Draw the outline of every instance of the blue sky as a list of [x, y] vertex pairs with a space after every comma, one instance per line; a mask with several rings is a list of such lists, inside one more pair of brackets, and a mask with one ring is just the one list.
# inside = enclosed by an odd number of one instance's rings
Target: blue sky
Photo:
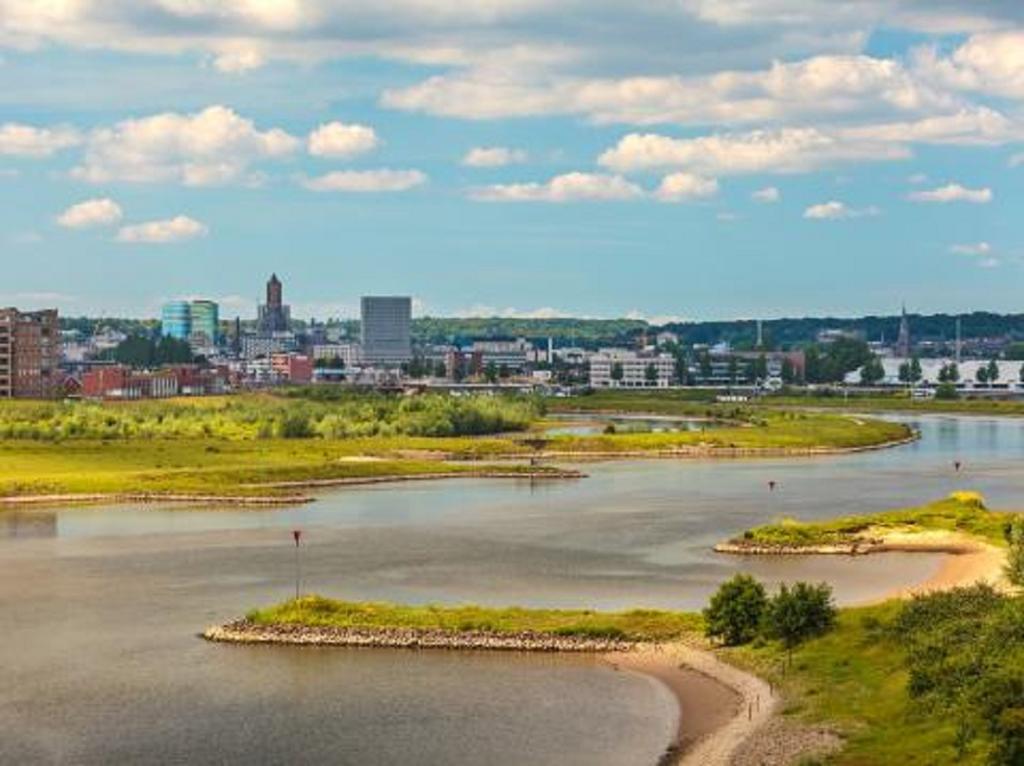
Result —
[[418, 313], [669, 317], [697, 319], [894, 312], [903, 301], [914, 311], [1022, 310], [1020, 288], [1024, 267], [1024, 7], [1000, 0], [646, 0], [628, 4], [598, 0], [398, 0], [377, 4], [339, 0], [0, 0], [0, 304], [59, 307], [63, 313], [152, 316], [167, 299], [203, 295], [223, 302], [223, 315], [251, 316], [267, 275], [276, 270], [298, 317], [354, 316], [362, 293], [404, 293], [416, 296]]

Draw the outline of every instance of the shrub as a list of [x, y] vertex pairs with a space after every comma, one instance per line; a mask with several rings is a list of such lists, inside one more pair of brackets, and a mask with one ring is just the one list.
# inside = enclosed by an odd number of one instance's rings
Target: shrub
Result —
[[831, 587], [824, 583], [814, 585], [803, 582], [796, 582], [791, 588], [784, 584], [780, 586], [780, 590], [769, 602], [766, 614], [766, 626], [769, 636], [780, 640], [789, 651], [808, 639], [826, 633], [834, 626], [837, 612], [833, 600]]
[[767, 602], [764, 586], [749, 575], [737, 574], [731, 579], [722, 584], [711, 600], [704, 612], [706, 635], [720, 640], [727, 645], [737, 645], [749, 642], [756, 637], [761, 625]]

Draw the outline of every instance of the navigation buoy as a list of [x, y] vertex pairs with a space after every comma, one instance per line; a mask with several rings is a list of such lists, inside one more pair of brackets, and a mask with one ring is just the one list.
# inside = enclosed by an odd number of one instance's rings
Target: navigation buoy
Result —
[[954, 468], [957, 473], [961, 470], [961, 461], [957, 460], [955, 461], [954, 462]]
[[774, 480], [769, 480], [768, 485], [770, 491], [774, 491], [776, 487], [776, 481]]

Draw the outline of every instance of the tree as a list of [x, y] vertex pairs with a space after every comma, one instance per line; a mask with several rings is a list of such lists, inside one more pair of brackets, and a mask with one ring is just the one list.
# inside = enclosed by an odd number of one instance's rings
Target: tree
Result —
[[1000, 369], [997, 361], [993, 358], [986, 364], [988, 381], [990, 386], [998, 381], [1000, 374]]
[[760, 354], [753, 363], [753, 374], [756, 380], [763, 381], [768, 378], [768, 362], [765, 354]]
[[954, 383], [946, 381], [939, 384], [936, 389], [935, 398], [941, 400], [955, 400], [959, 398], [959, 393]]
[[645, 369], [645, 381], [647, 384], [652, 386], [657, 384], [658, 380], [658, 372], [656, 367], [653, 363], [649, 363]]
[[955, 362], [951, 362], [941, 367], [938, 374], [938, 381], [941, 383], [956, 383], [959, 379], [960, 376], [958, 367]]
[[920, 359], [916, 356], [911, 359], [910, 364], [909, 375], [911, 383], [917, 383], [922, 379], [923, 375]]
[[975, 375], [977, 382], [983, 384], [983, 385], [988, 383], [990, 379], [989, 376], [989, 371], [987, 366], [980, 366], [977, 370]]
[[794, 648], [807, 639], [824, 634], [834, 626], [836, 615], [836, 608], [833, 602], [831, 587], [824, 583], [814, 585], [803, 582], [796, 582], [791, 588], [784, 584], [780, 586], [780, 590], [769, 602], [766, 614], [766, 625], [769, 635], [780, 640], [791, 656]]
[[789, 385], [797, 382], [797, 372], [795, 367], [791, 361], [786, 357], [781, 364], [781, 376], [783, 383]]
[[433, 374], [436, 377], [441, 378], [446, 377], [447, 373], [446, 364], [442, 361], [437, 361], [434, 367]]
[[726, 645], [739, 645], [753, 640], [759, 632], [768, 602], [763, 585], [749, 575], [738, 574], [721, 585], [710, 601], [708, 607], [704, 610], [705, 632], [708, 637], [719, 639]]
[[494, 383], [498, 380], [499, 372], [497, 365], [494, 361], [490, 361], [485, 365], [484, 376], [489, 383]]
[[860, 376], [860, 380], [863, 385], [876, 385], [884, 379], [885, 375], [885, 371], [880, 359], [876, 355], [872, 355], [861, 369]]
[[739, 369], [738, 359], [734, 356], [730, 356], [728, 364], [728, 375], [730, 384], [735, 385], [737, 381]]
[[623, 366], [619, 361], [612, 364], [611, 373], [611, 379], [620, 384], [624, 377], [624, 370]]
[[1012, 584], [1019, 587], [1024, 586], [1024, 516], [1017, 515], [1007, 526], [1005, 536], [1008, 546], [1007, 559], [1004, 570], [1008, 581]]
[[700, 374], [705, 383], [709, 381], [713, 374], [713, 367], [711, 358], [709, 353], [706, 351], [701, 354], [699, 362]]

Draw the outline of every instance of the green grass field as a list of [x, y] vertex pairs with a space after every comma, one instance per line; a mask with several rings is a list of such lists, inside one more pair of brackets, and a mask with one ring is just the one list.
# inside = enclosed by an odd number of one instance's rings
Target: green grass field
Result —
[[479, 630], [500, 633], [544, 633], [565, 636], [605, 637], [641, 641], [667, 641], [698, 633], [702, 628], [702, 618], [695, 614], [640, 609], [614, 613], [585, 610], [557, 610], [512, 608], [490, 608], [473, 605], [453, 606], [409, 606], [385, 603], [339, 601], [316, 596], [306, 596], [274, 607], [249, 612], [246, 619], [257, 624], [296, 624], [309, 626], [375, 629], [403, 629], [440, 630], [452, 632]]
[[[405, 476], [429, 473], [472, 473], [488, 469], [490, 465], [479, 460], [442, 461], [435, 452], [452, 450], [465, 458], [485, 458], [489, 450], [505, 452], [511, 446], [504, 441], [394, 438], [378, 439], [330, 440], [320, 439], [240, 441], [207, 439], [133, 440], [72, 440], [59, 443], [29, 440], [0, 441], [0, 497], [53, 494], [140, 493], [189, 493], [231, 495], [272, 494], [277, 491], [254, 485], [329, 479]], [[494, 467], [502, 471], [526, 470], [524, 466], [505, 464]]]
[[[365, 396], [322, 401], [288, 396], [245, 395], [150, 402], [60, 404], [29, 402], [0, 402], [0, 473], [0, 497], [48, 494], [183, 493], [252, 495], [269, 491], [255, 484], [443, 473], [481, 472], [487, 459], [531, 456], [538, 450], [563, 453], [629, 453], [697, 448], [704, 450], [812, 450], [871, 446], [907, 437], [910, 431], [902, 425], [844, 415], [715, 407], [709, 414], [727, 423], [704, 431], [543, 437], [535, 430], [489, 433], [488, 429], [541, 423], [543, 407], [526, 400], [450, 403], [436, 396], [422, 401]], [[659, 396], [648, 395], [629, 400], [636, 411], [682, 414], [693, 404], [683, 400], [659, 404]], [[583, 398], [603, 406], [617, 399], [597, 396]], [[445, 433], [454, 428], [464, 435], [423, 435]]]
[[958, 492], [942, 500], [916, 507], [871, 514], [855, 515], [820, 521], [802, 521], [787, 519], [750, 529], [734, 540], [738, 543], [772, 547], [793, 548], [843, 544], [856, 542], [868, 533], [887, 530], [924, 531], [929, 530], [959, 532], [999, 545], [1004, 544], [1004, 527], [1013, 517], [1012, 513], [987, 510], [980, 496], [970, 492]]
[[824, 762], [838, 766], [879, 766], [883, 764], [917, 764], [932, 766], [979, 764], [986, 762], [977, 745], [961, 759], [955, 750], [956, 720], [948, 714], [932, 713], [912, 702], [907, 691], [908, 674], [902, 649], [886, 627], [900, 611], [899, 602], [889, 602], [880, 606], [841, 609], [836, 630], [795, 650], [792, 667], [786, 667], [786, 654], [776, 643], [722, 650], [724, 658], [771, 680], [782, 692], [785, 700], [784, 715], [798, 720], [833, 727], [847, 740], [844, 749]]

